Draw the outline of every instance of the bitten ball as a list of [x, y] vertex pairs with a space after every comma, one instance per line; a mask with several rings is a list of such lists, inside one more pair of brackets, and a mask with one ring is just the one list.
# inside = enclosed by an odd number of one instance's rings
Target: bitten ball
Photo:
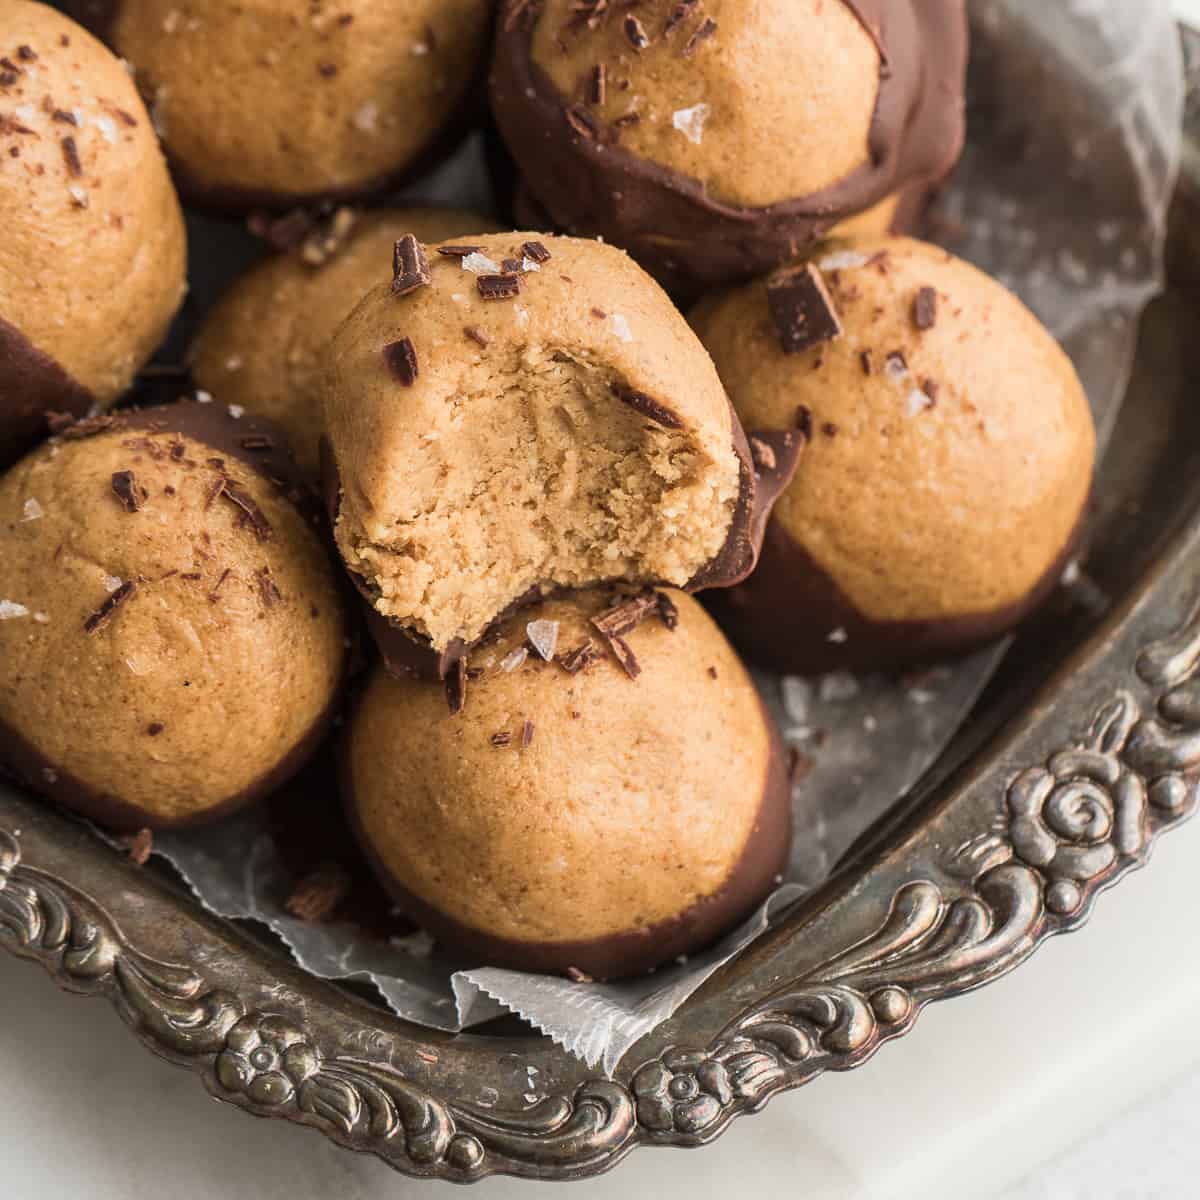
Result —
[[10, 463], [45, 433], [47, 410], [82, 415], [94, 404], [106, 409], [124, 392], [163, 338], [185, 292], [186, 248], [182, 215], [151, 121], [123, 64], [83, 29], [48, 6], [23, 0], [0, 0], [0, 466]]
[[780, 743], [752, 683], [731, 648], [695, 600], [676, 590], [617, 598], [597, 591], [555, 597], [505, 622], [471, 658], [460, 712], [452, 715], [439, 685], [375, 672], [344, 736], [344, 793], [349, 815], [369, 858], [404, 912], [453, 947], [488, 964], [538, 971], [580, 971], [599, 979], [631, 975], [701, 948], [745, 918], [764, 900], [787, 861], [790, 835], [790, 786]]
[[299, 768], [328, 725], [343, 677], [345, 628], [338, 585], [311, 501], [278, 482], [289, 465], [272, 433], [251, 418], [237, 419], [211, 405], [185, 404], [102, 417], [72, 427], [19, 462], [0, 483], [0, 761], [37, 791], [114, 829], [165, 828], [208, 821], [271, 791]]
[[999, 283], [937, 247], [902, 238], [833, 243], [804, 263], [702, 304], [692, 319], [744, 421], [763, 429], [800, 428], [809, 440], [798, 471], [772, 512], [757, 574], [727, 595], [713, 598], [714, 611], [739, 647], [766, 668], [802, 673], [895, 667], [969, 649], [1012, 628], [1054, 588], [1078, 542], [1092, 481], [1096, 437], [1087, 398], [1069, 358], [1031, 312]]

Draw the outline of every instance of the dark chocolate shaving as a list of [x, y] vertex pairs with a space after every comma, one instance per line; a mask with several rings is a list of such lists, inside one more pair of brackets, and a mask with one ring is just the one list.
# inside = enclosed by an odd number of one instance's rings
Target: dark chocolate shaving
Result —
[[813, 431], [813, 420], [811, 410], [805, 405], [799, 405], [796, 414], [796, 427], [802, 436], [808, 441], [812, 441]]
[[60, 123], [64, 123], [77, 127], [78, 122], [73, 112], [60, 109], [53, 109], [51, 113], [52, 120]]
[[431, 275], [428, 261], [423, 248], [414, 235], [407, 234], [395, 242], [393, 257], [393, 274], [392, 293], [397, 296], [405, 296], [430, 283]]
[[630, 14], [624, 18], [622, 25], [623, 31], [630, 45], [638, 52], [645, 50], [650, 44], [650, 39], [642, 23], [636, 15]]
[[656, 591], [655, 595], [658, 608], [658, 615], [662, 623], [669, 631], [673, 631], [677, 628], [679, 621], [679, 614], [677, 606], [671, 597], [664, 592]]
[[448, 705], [451, 715], [456, 715], [462, 711], [465, 706], [467, 687], [467, 666], [465, 658], [460, 657], [454, 662], [445, 678], [445, 691]]
[[862, 371], [865, 376], [871, 376], [874, 370], [872, 356], [870, 350], [863, 350], [860, 355], [860, 364]]
[[598, 136], [598, 129], [595, 120], [587, 109], [576, 104], [564, 110], [564, 116], [567, 122], [576, 133], [585, 138], [594, 139]]
[[263, 543], [271, 538], [272, 530], [269, 522], [251, 495], [235, 481], [228, 477], [222, 477], [219, 490], [209, 499], [215, 499], [217, 495], [223, 496], [241, 512], [240, 522], [248, 525], [258, 540]]
[[29, 45], [23, 45], [18, 46], [16, 53], [18, 60], [28, 62], [37, 60], [37, 55]]
[[684, 57], [689, 58], [693, 56], [702, 43], [706, 41], [716, 33], [718, 27], [716, 21], [708, 17], [691, 36], [682, 51]]
[[523, 272], [524, 268], [522, 259], [516, 258], [506, 258], [502, 260], [502, 271], [506, 274], [518, 274]]
[[617, 393], [622, 402], [662, 427], [670, 429], [681, 429], [685, 426], [678, 415], [654, 399], [642, 392], [630, 389], [622, 389]]
[[641, 667], [630, 646], [620, 637], [611, 637], [606, 640], [610, 650], [626, 674], [631, 680], [635, 680], [641, 673]]
[[591, 619], [590, 624], [607, 638], [619, 637], [631, 632], [651, 613], [659, 609], [658, 594], [651, 590], [646, 590], [624, 602], [608, 609]]
[[140, 499], [133, 472], [129, 470], [125, 470], [112, 473], [111, 478], [111, 488], [117, 499], [128, 513], [136, 513], [140, 507]]
[[590, 76], [588, 97], [591, 104], [601, 107], [606, 102], [607, 92], [607, 72], [605, 64], [601, 63], [594, 67]]
[[767, 279], [767, 294], [772, 318], [783, 350], [788, 355], [800, 353], [814, 346], [831, 341], [841, 336], [842, 326], [833, 301], [820, 273], [812, 263], [781, 269]]
[[589, 638], [573, 650], [564, 655], [559, 655], [556, 661], [569, 675], [576, 675], [600, 659], [600, 655], [594, 642]]
[[514, 274], [490, 274], [477, 276], [477, 289], [481, 297], [485, 300], [492, 301], [513, 299], [520, 294], [522, 285], [521, 276]]
[[225, 568], [208, 596], [209, 603], [216, 603], [218, 599], [220, 590], [229, 576], [233, 573], [231, 568]]
[[105, 627], [112, 619], [119, 608], [129, 600], [136, 590], [136, 585], [132, 580], [122, 584], [110, 594], [97, 610], [86, 619], [83, 626], [85, 634], [91, 635]]
[[457, 244], [455, 245], [445, 245], [437, 247], [437, 253], [442, 256], [449, 257], [465, 258], [472, 254], [478, 253], [482, 250], [482, 246], [476, 245], [467, 245]]
[[321, 76], [327, 78], [331, 78], [337, 75], [338, 71], [337, 64], [330, 62], [323, 62], [318, 65], [318, 71]]
[[82, 173], [82, 167], [76, 143], [73, 136], [67, 136], [61, 139], [61, 148], [68, 172], [73, 177], [79, 177]]
[[464, 335], [482, 349], [486, 349], [490, 344], [491, 340], [485, 332], [476, 326], [466, 326], [463, 330]]
[[931, 329], [936, 325], [938, 313], [938, 298], [936, 290], [928, 285], [920, 288], [914, 300], [912, 314], [913, 321], [918, 330], [925, 331]]
[[507, 731], [499, 731], [491, 736], [490, 741], [491, 745], [498, 748], [504, 748], [511, 745], [512, 737], [511, 733]]
[[156, 737], [165, 729], [165, 725], [161, 722], [156, 721], [149, 724], [147, 728], [147, 734], [151, 737]]
[[551, 252], [541, 241], [528, 241], [523, 243], [521, 249], [524, 257], [541, 266], [552, 258]]
[[523, 724], [521, 742], [522, 748], [528, 748], [532, 742], [534, 734], [534, 724], [531, 720], [526, 719]]
[[669, 35], [695, 12], [699, 5], [699, 0], [679, 0], [673, 7], [664, 24], [663, 33], [664, 38]]
[[387, 345], [383, 348], [383, 357], [390, 372], [404, 387], [413, 387], [419, 375], [419, 367], [416, 352], [411, 339], [406, 337]]

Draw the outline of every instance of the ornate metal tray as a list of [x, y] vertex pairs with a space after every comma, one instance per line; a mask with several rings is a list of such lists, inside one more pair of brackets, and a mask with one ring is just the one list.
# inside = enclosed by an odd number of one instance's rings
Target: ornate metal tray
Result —
[[[1200, 302], [1200, 168], [1193, 135], [1175, 213], [1170, 292], [1147, 314], [1130, 394], [1101, 474], [1090, 572], [1117, 604], [1103, 616], [1053, 616], [1026, 632], [965, 730], [922, 786], [850, 853], [832, 881], [714, 979], [668, 1022], [636, 1046], [612, 1078], [599, 1078], [547, 1039], [512, 1028], [452, 1037], [407, 1024], [351, 993], [310, 977], [244, 931], [208, 917], [180, 891], [123, 861], [76, 824], [0, 788], [0, 946], [42, 964], [65, 990], [107, 998], [146, 1048], [197, 1073], [213, 1096], [256, 1113], [310, 1125], [346, 1147], [375, 1154], [406, 1174], [470, 1181], [497, 1172], [562, 1180], [598, 1174], [640, 1144], [697, 1146], [717, 1138], [732, 1120], [829, 1070], [850, 1070], [911, 1028], [923, 1006], [989, 983], [1022, 963], [1049, 937], [1081, 928], [1100, 894], [1147, 861], [1155, 838], [1186, 820], [1197, 806], [1200, 753], [1200, 418], [1192, 395], [1200, 354], [1193, 332]], [[523, 1099], [531, 1067], [547, 1099], [530, 1108]], [[1193, 96], [1188, 122], [1200, 134], [1200, 105]]]

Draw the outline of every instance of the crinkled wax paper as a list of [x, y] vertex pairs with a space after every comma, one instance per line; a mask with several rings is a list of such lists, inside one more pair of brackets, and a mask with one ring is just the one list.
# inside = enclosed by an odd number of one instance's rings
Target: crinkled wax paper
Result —
[[[1183, 89], [1178, 35], [1165, 0], [989, 0], [971, 5], [974, 33], [969, 148], [939, 211], [937, 238], [1013, 287], [1063, 341], [1086, 385], [1103, 434], [1111, 429], [1132, 359], [1137, 318], [1158, 285], [1165, 216], [1179, 150]], [[445, 960], [422, 934], [390, 941], [368, 936], [349, 924], [302, 924], [283, 911], [288, 877], [263, 815], [253, 812], [203, 832], [163, 836], [156, 843], [208, 907], [223, 916], [256, 918], [278, 933], [303, 967], [325, 978], [370, 980], [398, 1015], [439, 1029], [458, 1030], [513, 1010], [588, 1062], [611, 1070], [637, 1040], [670, 1015], [719, 966], [761, 932], [779, 911], [822, 880], [857, 837], [916, 782], [949, 741], [1004, 652], [999, 647], [905, 681], [835, 675], [813, 680], [760, 677], [759, 682], [789, 741], [815, 761], [797, 793], [795, 850], [785, 884], [759, 914], [711, 951], [634, 981], [598, 986]], [[412, 199], [479, 207], [489, 203], [479, 146], [474, 143]], [[210, 246], [242, 235], [197, 221], [192, 231], [205, 247], [192, 285], [200, 300], [229, 275]]]

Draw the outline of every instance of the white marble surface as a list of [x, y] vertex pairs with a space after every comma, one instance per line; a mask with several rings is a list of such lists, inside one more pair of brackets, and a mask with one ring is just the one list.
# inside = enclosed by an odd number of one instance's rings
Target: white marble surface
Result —
[[[1200, 1024], [1200, 941], [1190, 929], [1200, 832], [1199, 822], [1164, 839], [1150, 867], [1101, 900], [1091, 927], [1049, 945], [1013, 976], [977, 994], [927, 1011], [910, 1037], [884, 1049], [872, 1064], [847, 1075], [827, 1077], [739, 1123], [715, 1146], [698, 1153], [639, 1151], [607, 1178], [575, 1187], [579, 1197], [805, 1196], [805, 1200], [955, 1200], [1004, 1196], [1006, 1200], [1146, 1200], [1193, 1195], [1200, 1172]], [[61, 995], [38, 968], [0, 955], [0, 1152], [5, 1200], [40, 1200], [72, 1195], [100, 1200], [169, 1194], [173, 1200], [390, 1199], [449, 1191], [449, 1187], [402, 1180], [378, 1163], [338, 1150], [311, 1131], [255, 1120], [210, 1100], [193, 1077], [138, 1050], [106, 1003]], [[526, 1196], [528, 1184], [496, 1179], [479, 1187], [484, 1200]], [[1049, 1167], [1039, 1167], [1115, 1117], [1091, 1145]], [[1158, 1104], [1120, 1117], [1149, 1096]]]

